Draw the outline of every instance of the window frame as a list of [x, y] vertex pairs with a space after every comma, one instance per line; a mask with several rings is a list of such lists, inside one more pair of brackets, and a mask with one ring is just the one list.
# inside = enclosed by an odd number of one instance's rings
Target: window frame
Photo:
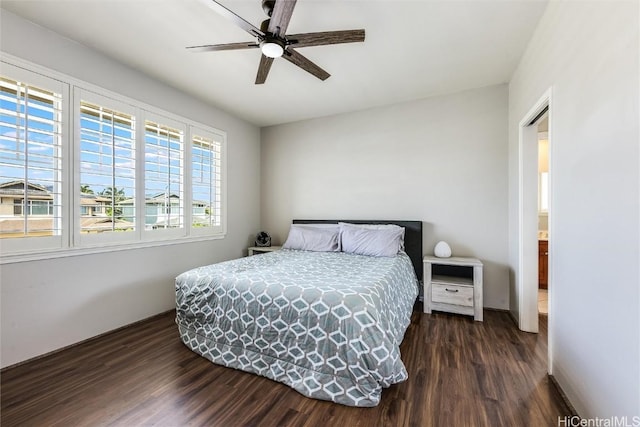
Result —
[[[188, 162], [193, 166], [193, 141], [195, 136], [208, 137], [214, 140], [220, 138], [220, 161], [221, 165], [220, 182], [220, 209], [221, 223], [219, 226], [205, 227], [190, 227], [192, 235], [207, 235], [212, 233], [225, 233], [226, 215], [226, 147], [226, 133], [222, 132], [216, 132], [210, 129], [206, 129], [196, 126], [190, 126], [187, 142], [188, 144]], [[189, 208], [189, 223], [193, 225], [193, 193], [192, 172], [187, 178], [190, 190], [189, 195], [191, 198]], [[194, 171], [190, 167], [190, 172]]]
[[[72, 187], [73, 203], [72, 216], [73, 224], [74, 246], [85, 247], [135, 242], [140, 240], [139, 226], [136, 221], [136, 227], [133, 232], [83, 233], [81, 227], [82, 214], [81, 209], [81, 193], [79, 189], [82, 183], [81, 176], [81, 116], [80, 112], [81, 102], [88, 102], [117, 111], [131, 115], [136, 118], [137, 108], [127, 103], [78, 87], [73, 87], [74, 143], [74, 187]], [[135, 143], [136, 161], [138, 154], [138, 136], [136, 127]], [[137, 174], [135, 178], [136, 188], [134, 199], [138, 194]]]
[[[142, 200], [138, 199], [139, 205], [144, 207], [143, 222], [141, 229], [144, 240], [157, 240], [159, 239], [184, 237], [188, 236], [188, 224], [185, 219], [186, 207], [190, 202], [185, 185], [185, 168], [187, 164], [185, 160], [187, 148], [188, 125], [165, 116], [152, 112], [144, 111], [143, 120], [140, 124], [140, 128], [142, 128], [143, 136], [140, 142], [142, 146], [142, 150], [140, 154], [143, 164], [141, 172], [143, 176], [142, 180], [144, 187], [140, 190]], [[182, 226], [174, 228], [160, 228], [148, 230], [146, 227], [146, 201], [147, 197], [146, 190], [146, 166], [145, 162], [147, 153], [146, 148], [146, 126], [148, 120], [159, 125], [174, 128], [182, 132], [182, 150], [180, 158], [181, 166], [180, 194], [179, 198], [182, 212]], [[171, 195], [169, 190], [169, 201]]]
[[[46, 81], [54, 81], [62, 86], [61, 101], [62, 108], [61, 133], [62, 231], [60, 236], [50, 236], [55, 241], [45, 245], [46, 237], [1, 238], [0, 265], [18, 262], [160, 246], [225, 238], [227, 230], [227, 185], [227, 162], [226, 155], [227, 133], [221, 129], [177, 115], [123, 95], [49, 69], [14, 56], [1, 52], [2, 75], [15, 79], [23, 78], [19, 73], [38, 76]], [[111, 104], [103, 106], [122, 111], [118, 106], [124, 105], [135, 109], [136, 133], [136, 170], [135, 174], [136, 220], [136, 230], [131, 233], [100, 233], [89, 238], [80, 234], [80, 195], [79, 116], [81, 94], [91, 93], [98, 99], [108, 99]], [[144, 123], [148, 119], [153, 121], [153, 117], [168, 120], [160, 124], [178, 123], [183, 127], [182, 168], [183, 177], [181, 190], [183, 195], [184, 228], [156, 230], [162, 233], [149, 233], [144, 230], [145, 189], [144, 174]], [[193, 128], [201, 129], [222, 137], [221, 156], [221, 226], [195, 230], [191, 223], [191, 137]], [[131, 234], [132, 238], [108, 237], [109, 234]], [[38, 86], [38, 80], [24, 78], [27, 83]]]
[[[69, 140], [65, 137], [69, 128], [68, 124], [70, 100], [70, 85], [54, 76], [46, 75], [33, 70], [2, 61], [2, 75], [8, 78], [51, 91], [60, 95], [60, 143], [58, 147], [60, 151], [60, 164], [57, 172], [60, 189], [60, 233], [52, 236], [38, 236], [10, 237], [0, 239], [0, 243], [2, 247], [2, 255], [1, 259], [5, 258], [5, 254], [26, 254], [35, 252], [56, 250], [67, 247], [69, 237], [68, 222], [69, 218], [65, 214], [65, 210], [68, 205], [68, 193], [66, 189], [69, 180], [68, 161], [64, 153], [69, 153]], [[29, 206], [25, 206], [23, 197], [21, 219], [29, 210]]]

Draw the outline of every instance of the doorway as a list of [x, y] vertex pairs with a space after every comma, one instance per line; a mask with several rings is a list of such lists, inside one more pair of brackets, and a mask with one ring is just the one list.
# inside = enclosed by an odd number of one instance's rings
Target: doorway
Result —
[[[540, 249], [541, 225], [541, 218], [545, 220], [547, 244], [552, 243], [546, 250], [548, 291], [547, 296], [547, 320], [549, 335], [548, 349], [550, 354], [552, 350], [553, 324], [553, 285], [552, 275], [553, 269], [552, 232], [552, 176], [553, 171], [552, 140], [553, 121], [552, 108], [552, 92], [549, 88], [523, 118], [519, 125], [518, 204], [517, 269], [516, 273], [517, 315], [519, 328], [524, 331], [536, 333], [539, 331], [539, 312], [538, 308], [540, 275]], [[543, 179], [540, 171], [539, 158], [539, 144], [540, 136], [546, 126], [546, 140], [549, 146], [547, 168]], [[546, 209], [546, 217], [540, 215], [543, 198]], [[544, 191], [541, 184], [541, 179], [545, 180]], [[551, 361], [549, 357], [549, 372], [551, 373]]]
[[548, 313], [548, 253], [549, 235], [548, 231], [549, 217], [549, 154], [548, 121], [548, 113], [546, 113], [532, 126], [537, 126], [538, 138], [537, 142], [538, 152], [538, 263], [538, 312], [540, 316], [540, 321], [546, 321]]

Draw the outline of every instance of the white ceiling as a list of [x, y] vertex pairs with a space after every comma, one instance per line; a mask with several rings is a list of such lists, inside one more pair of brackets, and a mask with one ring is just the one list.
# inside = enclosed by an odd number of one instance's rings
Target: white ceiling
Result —
[[[257, 50], [192, 53], [184, 49], [191, 45], [253, 41], [252, 37], [213, 11], [205, 0], [1, 0], [1, 7], [85, 45], [209, 103], [260, 126], [271, 125], [351, 111], [508, 82], [546, 6], [546, 0], [412, 0], [298, 0], [287, 33], [297, 33], [365, 28], [366, 42], [327, 46], [300, 48], [300, 52], [333, 75], [324, 82], [281, 59], [275, 60], [265, 85], [253, 85], [261, 53]], [[227, 7], [257, 27], [265, 19], [260, 0], [219, 0]]]

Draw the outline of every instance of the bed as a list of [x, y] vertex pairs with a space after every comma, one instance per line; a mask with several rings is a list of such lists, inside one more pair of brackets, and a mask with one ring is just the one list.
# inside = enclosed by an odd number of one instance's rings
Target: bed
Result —
[[[287, 385], [306, 396], [352, 406], [376, 406], [379, 402], [382, 389], [407, 379], [408, 375], [400, 357], [399, 347], [405, 333], [418, 292], [417, 274], [422, 256], [422, 223], [415, 221], [347, 221], [353, 223], [396, 224], [405, 227], [404, 250], [392, 257], [375, 257], [343, 252], [317, 252], [287, 249], [196, 268], [176, 277], [176, 319], [181, 339], [188, 348], [217, 364], [264, 376]], [[311, 223], [334, 223], [338, 221], [294, 220], [294, 224]]]

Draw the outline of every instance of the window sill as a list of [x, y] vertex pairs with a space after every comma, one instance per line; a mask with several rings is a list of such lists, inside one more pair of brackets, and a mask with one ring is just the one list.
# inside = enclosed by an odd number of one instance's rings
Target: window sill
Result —
[[183, 244], [212, 240], [219, 240], [224, 238], [227, 234], [221, 234], [217, 235], [212, 235], [183, 238], [131, 243], [129, 244], [106, 245], [91, 247], [57, 249], [35, 252], [19, 253], [0, 256], [0, 265], [34, 261], [80, 256], [111, 252], [132, 250], [163, 246]]

